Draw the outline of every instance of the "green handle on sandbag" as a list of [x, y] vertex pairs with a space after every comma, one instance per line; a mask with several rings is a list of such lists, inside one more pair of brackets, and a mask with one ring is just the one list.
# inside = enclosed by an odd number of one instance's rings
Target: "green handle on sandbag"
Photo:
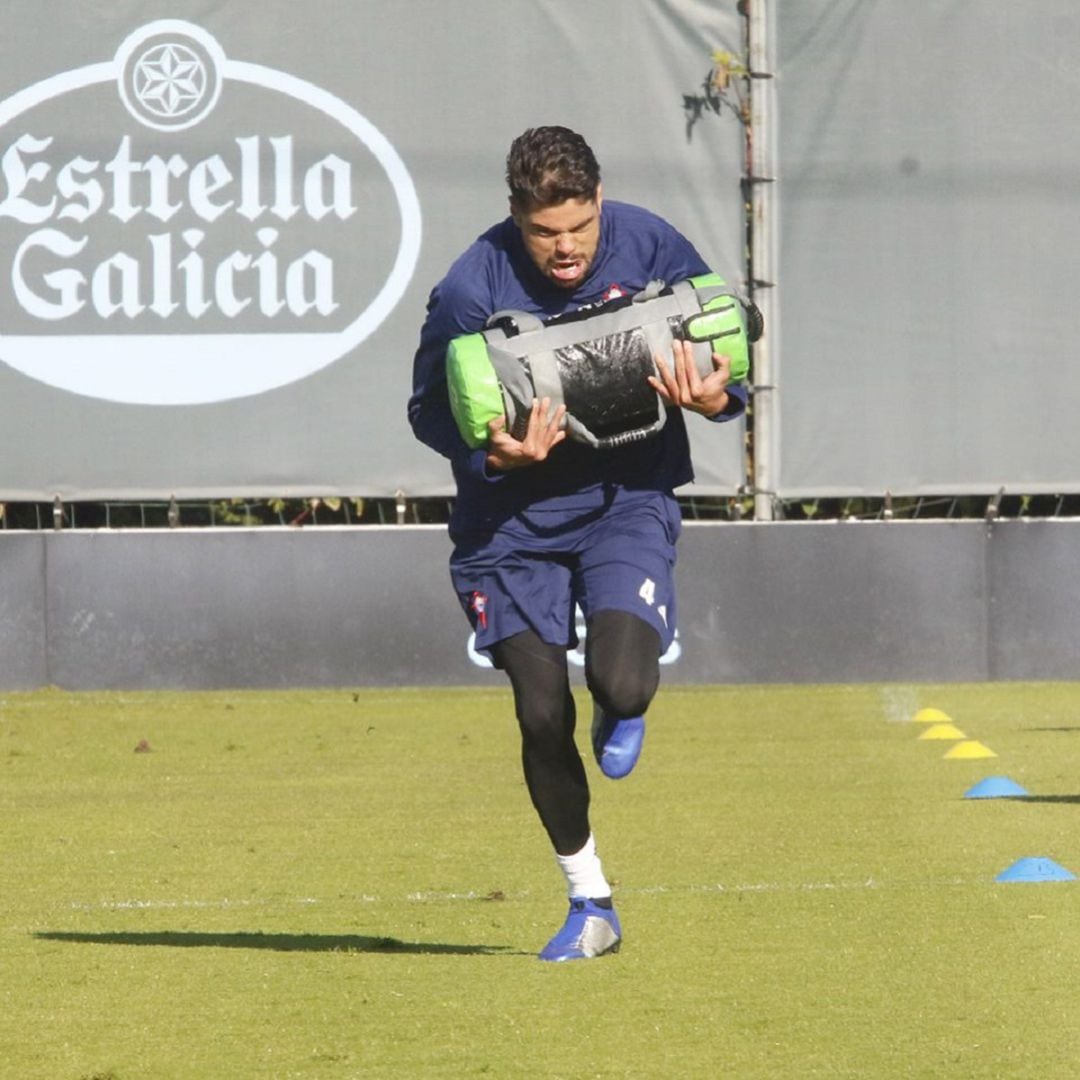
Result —
[[[731, 362], [730, 377], [731, 382], [742, 382], [748, 377], [750, 369], [750, 353], [745, 314], [742, 304], [733, 293], [715, 297], [702, 304], [702, 312], [686, 320], [685, 326], [688, 338], [696, 342], [708, 342], [716, 353], [728, 356]], [[688, 279], [695, 289], [726, 288], [726, 282], [718, 274], [711, 273]]]
[[451, 411], [466, 444], [473, 450], [487, 446], [490, 435], [489, 422], [506, 415], [501, 386], [489, 357], [487, 344], [481, 332], [452, 338], [447, 351], [447, 381]]

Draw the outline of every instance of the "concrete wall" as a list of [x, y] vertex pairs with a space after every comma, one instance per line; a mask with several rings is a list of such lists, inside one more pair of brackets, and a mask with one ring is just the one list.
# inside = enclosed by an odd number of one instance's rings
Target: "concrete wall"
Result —
[[[470, 658], [468, 626], [451, 592], [446, 567], [449, 543], [442, 527], [287, 529], [0, 533], [0, 689], [27, 689], [50, 684], [75, 689], [501, 684], [503, 677]], [[665, 661], [665, 682], [688, 683], [967, 681], [994, 679], [1073, 679], [1080, 670], [1080, 520], [985, 522], [976, 521], [687, 524], [680, 546], [679, 639]]]

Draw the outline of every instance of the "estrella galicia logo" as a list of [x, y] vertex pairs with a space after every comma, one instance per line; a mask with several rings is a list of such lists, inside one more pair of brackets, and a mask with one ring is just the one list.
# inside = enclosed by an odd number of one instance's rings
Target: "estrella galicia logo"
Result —
[[116, 57], [119, 94], [126, 108], [141, 123], [158, 130], [181, 130], [199, 123], [215, 105], [221, 92], [221, 74], [228, 62], [216, 41], [198, 27], [175, 22], [165, 22], [150, 25], [126, 40]]
[[169, 405], [205, 403], [257, 394], [296, 381], [333, 363], [373, 334], [399, 302], [414, 272], [421, 241], [421, 214], [414, 186], [400, 155], [375, 125], [336, 95], [289, 73], [228, 57], [212, 35], [190, 22], [159, 19], [130, 34], [111, 60], [60, 73], [33, 84], [0, 104], [0, 361], [43, 383], [84, 395], [117, 402]]

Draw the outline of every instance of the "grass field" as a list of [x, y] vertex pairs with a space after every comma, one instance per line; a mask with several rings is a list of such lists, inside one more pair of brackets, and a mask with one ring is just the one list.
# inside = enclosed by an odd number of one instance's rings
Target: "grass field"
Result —
[[[509, 695], [501, 690], [150, 694], [0, 693], [0, 864], [4, 878], [0, 938], [0, 1075], [6, 1080], [204, 1080], [381, 1077], [918, 1077], [1071, 1078], [1080, 1074], [1080, 882], [995, 883], [995, 876], [1022, 857], [1044, 857], [1080, 875], [1080, 684], [663, 689], [653, 709], [643, 764], [625, 782], [605, 781], [593, 766], [593, 822], [626, 935], [619, 955], [568, 965], [542, 965], [534, 956], [565, 915], [564, 887], [521, 783]], [[922, 707], [937, 707], [997, 758], [952, 761], [911, 717]], [[1021, 799], [964, 799], [971, 785], [991, 775], [1009, 776], [1030, 792]]]

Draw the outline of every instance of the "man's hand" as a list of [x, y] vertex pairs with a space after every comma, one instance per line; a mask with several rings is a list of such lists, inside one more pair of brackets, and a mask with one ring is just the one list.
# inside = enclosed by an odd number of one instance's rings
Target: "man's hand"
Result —
[[698, 372], [693, 356], [693, 346], [689, 341], [674, 340], [673, 345], [673, 370], [660, 355], [654, 356], [660, 377], [649, 376], [648, 381], [667, 404], [679, 406], [706, 416], [715, 416], [727, 407], [729, 399], [726, 388], [730, 378], [730, 358], [716, 353], [711, 354], [714, 370], [703, 379]]
[[546, 397], [541, 400], [534, 399], [532, 405], [524, 438], [520, 442], [505, 431], [505, 417], [499, 417], [489, 423], [490, 437], [486, 463], [489, 470], [504, 471], [541, 462], [546, 458], [553, 447], [567, 437], [562, 425], [566, 410], [565, 405], [559, 405], [549, 417], [551, 399]]

